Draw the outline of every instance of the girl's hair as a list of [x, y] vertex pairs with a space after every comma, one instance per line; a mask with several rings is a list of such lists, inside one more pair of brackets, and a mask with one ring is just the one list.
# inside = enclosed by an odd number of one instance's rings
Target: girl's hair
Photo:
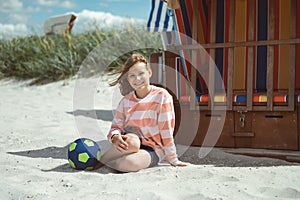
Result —
[[129, 93], [134, 90], [130, 85], [127, 79], [127, 74], [130, 68], [137, 63], [139, 63], [141, 62], [146, 64], [147, 68], [149, 68], [148, 62], [146, 58], [140, 54], [132, 54], [127, 60], [118, 73], [119, 73], [119, 76], [114, 81], [109, 84], [110, 86], [114, 86], [118, 84], [119, 82], [120, 86], [120, 91], [123, 96], [128, 94]]

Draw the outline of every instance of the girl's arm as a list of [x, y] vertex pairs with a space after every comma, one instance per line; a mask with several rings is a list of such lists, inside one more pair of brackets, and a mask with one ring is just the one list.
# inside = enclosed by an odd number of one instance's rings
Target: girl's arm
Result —
[[175, 115], [172, 96], [171, 95], [167, 98], [164, 98], [163, 102], [162, 100], [162, 105], [158, 118], [158, 123], [162, 139], [163, 148], [166, 156], [166, 159], [171, 165], [176, 166], [186, 166], [191, 164], [189, 163], [179, 161], [177, 156], [176, 149], [173, 137], [173, 133], [175, 125]]
[[121, 135], [123, 131], [123, 126], [125, 118], [123, 106], [123, 100], [121, 100], [117, 108], [116, 109], [115, 115], [112, 122], [111, 128], [107, 136], [107, 138], [110, 142], [113, 135], [117, 134]]
[[167, 95], [169, 96], [164, 96], [161, 103], [161, 107], [160, 111], [158, 115], [158, 125], [162, 139], [162, 143], [163, 147], [166, 157], [166, 159], [170, 164], [175, 165], [179, 164], [180, 161], [179, 161], [177, 156], [175, 144], [174, 145], [173, 133], [175, 125], [175, 114], [173, 104], [173, 100], [171, 95]]

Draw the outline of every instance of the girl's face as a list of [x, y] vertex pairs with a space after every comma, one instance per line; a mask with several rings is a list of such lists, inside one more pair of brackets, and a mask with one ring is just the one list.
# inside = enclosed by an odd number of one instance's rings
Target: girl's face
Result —
[[137, 90], [142, 89], [149, 86], [150, 82], [150, 78], [152, 74], [152, 72], [149, 67], [148, 69], [146, 65], [146, 64], [142, 62], [138, 62], [129, 69], [127, 77], [129, 83], [134, 90]]

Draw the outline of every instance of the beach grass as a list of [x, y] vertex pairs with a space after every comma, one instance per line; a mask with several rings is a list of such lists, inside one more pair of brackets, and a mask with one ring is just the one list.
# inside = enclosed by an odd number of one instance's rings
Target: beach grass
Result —
[[[67, 79], [76, 75], [82, 63], [91, 51], [104, 41], [123, 31], [134, 35], [130, 38], [136, 38], [136, 42], [145, 43], [150, 41], [158, 47], [154, 49], [140, 49], [136, 52], [148, 56], [153, 52], [158, 51], [161, 47], [161, 40], [158, 34], [142, 34], [143, 29], [132, 27], [127, 27], [126, 30], [110, 29], [98, 29], [78, 34], [49, 35], [47, 36], [33, 35], [26, 37], [15, 38], [10, 40], [0, 40], [0, 79], [5, 78], [12, 78], [20, 80], [32, 80], [32, 84], [44, 84], [61, 80]], [[121, 67], [128, 55], [123, 55], [111, 63], [107, 68], [112, 71], [117, 70]], [[109, 51], [114, 52], [121, 47], [119, 46], [113, 46]], [[140, 46], [145, 46], [145, 44], [140, 44]]]

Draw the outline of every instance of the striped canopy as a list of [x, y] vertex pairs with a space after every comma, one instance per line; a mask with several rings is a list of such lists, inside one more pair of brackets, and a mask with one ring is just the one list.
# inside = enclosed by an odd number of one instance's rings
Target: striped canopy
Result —
[[[292, 38], [300, 38], [300, 0], [198, 0], [196, 4], [194, 0], [179, 0], [180, 9], [175, 9], [174, 29], [181, 33], [179, 44], [186, 43], [189, 36], [201, 44], [228, 43], [255, 41], [280, 40], [284, 40]], [[234, 47], [233, 58], [233, 89], [239, 91], [243, 91], [247, 90], [247, 83], [249, 63], [249, 59], [253, 60], [253, 71], [253, 90], [260, 92], [266, 91], [267, 87], [267, 70], [268, 48], [266, 44], [253, 47]], [[289, 67], [292, 61], [290, 57], [292, 49], [290, 44], [285, 44], [281, 45], [274, 45], [274, 60], [272, 61], [274, 66], [273, 85], [274, 90], [287, 90], [289, 86]], [[228, 54], [229, 48], [216, 48], [214, 51], [214, 59], [217, 67], [223, 79], [225, 86], [227, 85], [228, 63]], [[171, 17], [159, 10], [166, 9], [166, 4], [159, 0], [152, 0], [153, 10], [150, 16], [155, 16], [159, 19], [158, 15], [162, 12], [161, 18]], [[300, 90], [300, 58], [300, 45], [296, 44], [295, 72], [296, 74], [295, 89]], [[156, 25], [161, 25], [166, 24], [156, 19]], [[186, 57], [191, 56], [189, 51], [185, 51], [184, 56]], [[194, 26], [196, 26], [196, 38], [193, 34]], [[163, 26], [154, 26], [158, 29], [163, 30]], [[253, 50], [253, 54], [249, 56], [249, 49]], [[199, 78], [199, 85], [203, 85], [203, 81]], [[191, 73], [189, 64], [187, 64], [188, 72]], [[211, 51], [208, 47], [207, 51], [210, 55]], [[197, 20], [193, 22], [195, 15]], [[197, 65], [201, 65], [200, 60]], [[296, 13], [294, 16], [290, 13]], [[214, 34], [211, 33], [214, 29]]]
[[172, 12], [169, 8], [168, 10], [167, 4], [160, 0], [150, 0], [151, 4], [150, 14], [149, 15], [147, 24], [147, 28], [149, 32], [161, 32], [172, 31], [174, 30], [174, 26], [172, 18]]

